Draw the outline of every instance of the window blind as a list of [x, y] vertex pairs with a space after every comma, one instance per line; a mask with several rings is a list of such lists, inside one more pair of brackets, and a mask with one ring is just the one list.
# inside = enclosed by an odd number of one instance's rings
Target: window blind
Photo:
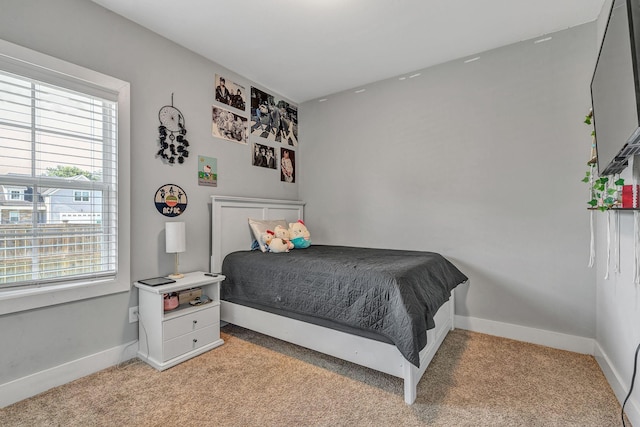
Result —
[[0, 288], [20, 286], [36, 286], [71, 280], [88, 280], [116, 275], [117, 264], [117, 102], [96, 95], [94, 88], [88, 86], [84, 93], [75, 81], [72, 89], [0, 70], [0, 261]]

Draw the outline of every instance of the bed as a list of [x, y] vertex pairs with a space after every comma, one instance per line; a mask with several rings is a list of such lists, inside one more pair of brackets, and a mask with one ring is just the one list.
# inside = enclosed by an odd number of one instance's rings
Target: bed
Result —
[[[211, 271], [226, 273], [221, 304], [221, 320], [404, 379], [404, 401], [411, 405], [417, 397], [417, 384], [449, 331], [453, 328], [454, 287], [468, 279], [438, 253], [313, 245], [306, 249], [295, 249], [287, 254], [265, 254], [259, 251], [249, 251], [253, 237], [247, 219], [283, 219], [292, 223], [304, 217], [304, 203], [299, 201], [213, 196], [211, 211]], [[408, 289], [413, 276], [431, 276], [446, 283], [434, 292]], [[292, 265], [301, 266], [305, 273], [292, 280]], [[397, 306], [389, 302], [379, 303], [377, 299], [415, 303]], [[306, 296], [311, 308], [297, 308]], [[285, 281], [294, 284], [294, 292], [282, 287]], [[354, 295], [354, 303], [339, 304]], [[336, 288], [350, 288], [344, 296]], [[426, 314], [414, 315], [424, 305]], [[251, 275], [252, 269], [263, 274]], [[263, 282], [264, 277], [274, 283]], [[267, 293], [274, 288], [274, 296]], [[418, 318], [422, 322], [409, 322]]]

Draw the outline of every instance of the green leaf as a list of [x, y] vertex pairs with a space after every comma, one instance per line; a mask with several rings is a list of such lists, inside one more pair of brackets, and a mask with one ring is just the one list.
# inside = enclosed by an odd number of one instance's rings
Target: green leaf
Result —
[[615, 199], [611, 197], [607, 197], [603, 202], [605, 204], [610, 206], [614, 204], [615, 200]]
[[587, 183], [589, 182], [589, 177], [586, 177], [581, 180], [581, 181]]
[[589, 124], [590, 126], [591, 122], [591, 117], [587, 116], [586, 117], [584, 123]]
[[617, 186], [621, 186], [624, 185], [624, 179], [621, 178], [619, 179], [613, 183]]
[[598, 203], [596, 199], [593, 199], [589, 201], [588, 204], [593, 207], [597, 206], [597, 202]]
[[94, 181], [99, 180], [99, 174], [90, 172], [79, 168], [75, 166], [67, 166], [57, 165], [55, 168], [51, 167], [47, 167], [46, 174], [47, 176], [64, 177], [73, 177], [82, 175]]
[[600, 184], [606, 184], [609, 180], [609, 178], [607, 177], [602, 177], [597, 180]]
[[607, 188], [607, 194], [609, 195], [613, 195], [617, 190], [613, 188], [609, 188], [608, 190]]

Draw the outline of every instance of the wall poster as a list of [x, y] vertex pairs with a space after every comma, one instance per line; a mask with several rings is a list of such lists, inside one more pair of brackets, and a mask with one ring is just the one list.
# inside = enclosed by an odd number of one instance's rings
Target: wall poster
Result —
[[248, 119], [221, 107], [213, 106], [212, 109], [212, 136], [243, 144], [247, 144], [248, 136]]
[[198, 157], [198, 185], [204, 186], [208, 186], [217, 187], [217, 179], [218, 175], [217, 170], [217, 159], [200, 155]]
[[252, 145], [253, 148], [252, 163], [255, 166], [273, 169], [277, 169], [277, 163], [276, 152], [274, 148], [262, 144], [254, 143]]
[[281, 159], [280, 163], [281, 171], [281, 181], [291, 183], [295, 183], [295, 151], [284, 148], [281, 148]]
[[254, 87], [251, 87], [251, 135], [291, 146], [298, 146], [298, 110], [296, 105], [291, 104], [284, 100], [276, 98], [270, 94]]
[[216, 101], [223, 103], [244, 112], [246, 108], [246, 95], [245, 88], [237, 83], [233, 82], [218, 74], [215, 74], [215, 97]]

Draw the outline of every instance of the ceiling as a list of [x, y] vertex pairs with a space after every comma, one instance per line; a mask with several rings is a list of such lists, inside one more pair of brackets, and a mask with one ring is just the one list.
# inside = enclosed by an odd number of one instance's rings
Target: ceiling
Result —
[[592, 21], [598, 17], [605, 0], [301, 0], [91, 0], [97, 3], [295, 102], [302, 102], [449, 61]]

